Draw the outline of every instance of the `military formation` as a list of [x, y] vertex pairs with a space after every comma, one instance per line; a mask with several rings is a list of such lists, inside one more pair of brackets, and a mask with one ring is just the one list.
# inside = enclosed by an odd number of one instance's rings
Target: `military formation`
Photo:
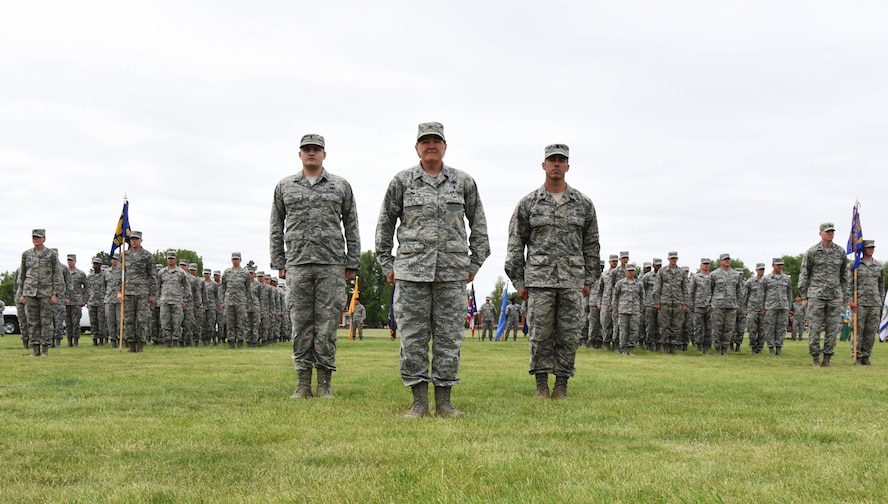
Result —
[[[796, 300], [781, 257], [772, 261], [770, 274], [761, 262], [750, 279], [731, 265], [730, 253], [721, 254], [713, 271], [711, 259], [702, 258], [697, 273], [678, 265], [679, 253], [669, 250], [666, 265], [657, 257], [639, 269], [626, 250], [609, 257], [609, 270], [601, 259], [597, 216], [592, 200], [565, 182], [569, 166], [569, 146], [555, 143], [544, 148], [544, 184], [520, 199], [510, 219], [505, 271], [525, 305], [513, 298], [505, 309], [506, 335], [516, 340], [522, 313], [526, 318], [530, 348], [529, 372], [536, 381], [535, 398], [566, 398], [568, 380], [575, 375], [575, 355], [580, 345], [634, 355], [636, 347], [669, 354], [688, 351], [691, 344], [700, 354], [739, 352], [746, 332], [751, 352], [780, 356], [789, 324], [792, 340], [801, 340], [808, 327], [808, 347], [814, 366], [830, 366], [846, 305], [860, 317], [861, 332], [851, 348], [858, 365], [868, 365], [885, 295], [883, 264], [873, 259], [874, 241], [864, 241], [861, 264], [849, 265], [844, 249], [833, 242], [834, 224], [820, 225], [821, 240], [803, 255]], [[254, 347], [291, 339], [298, 386], [290, 398], [333, 397], [330, 378], [336, 369], [336, 334], [340, 311], [346, 302], [347, 285], [360, 265], [360, 241], [355, 199], [349, 182], [325, 170], [325, 139], [310, 133], [299, 142], [302, 170], [281, 180], [275, 187], [270, 222], [271, 275], [241, 267], [241, 253], [231, 253], [232, 267], [198, 276], [197, 264], [179, 261], [175, 251], [166, 252], [166, 267], [154, 263], [153, 255], [142, 247], [142, 232], [132, 231], [126, 256], [115, 255], [108, 269], [95, 257], [89, 275], [76, 268], [76, 256], [69, 254], [67, 267], [59, 262], [57, 250], [45, 248], [45, 229], [33, 230], [33, 248], [25, 251], [15, 279], [16, 301], [22, 304], [24, 343], [39, 357], [61, 342], [61, 327], [66, 321], [69, 346], [78, 346], [80, 309], [87, 306], [93, 323], [93, 345], [113, 344], [121, 334], [130, 352], [142, 352], [146, 342], [169, 347], [228, 344], [229, 348]], [[393, 311], [401, 334], [400, 373], [403, 384], [410, 388], [414, 399], [405, 419], [430, 416], [429, 384], [435, 385], [434, 415], [448, 417], [462, 414], [451, 402], [451, 389], [457, 383], [463, 334], [466, 288], [490, 253], [486, 219], [476, 183], [470, 175], [442, 163], [447, 146], [441, 123], [420, 123], [415, 148], [420, 163], [396, 174], [385, 192], [376, 227], [375, 248], [382, 273], [394, 288]], [[497, 311], [488, 298], [480, 310], [482, 341], [492, 338]], [[365, 311], [358, 302], [352, 317], [360, 339]], [[275, 276], [288, 281], [290, 289], [278, 284]]]
[[68, 266], [60, 264], [57, 250], [43, 246], [46, 230], [36, 229], [31, 232], [35, 247], [23, 253], [22, 263], [15, 273], [14, 286], [23, 347], [33, 349], [32, 356], [46, 356], [49, 348], [61, 346], [63, 335], [67, 335], [68, 347], [79, 347], [81, 308], [87, 306], [93, 345], [115, 348], [124, 343], [129, 352], [142, 352], [146, 343], [175, 347], [216, 345], [227, 341], [230, 348], [254, 347], [289, 340], [289, 320], [285, 306], [285, 289], [263, 272], [243, 272], [243, 294], [239, 299], [233, 288], [229, 294], [230, 311], [250, 307], [257, 315], [242, 326], [227, 325], [221, 272], [205, 269], [202, 277], [197, 277], [197, 264], [177, 260], [175, 251], [166, 252], [167, 267], [156, 265], [152, 254], [141, 247], [142, 232], [132, 231], [130, 249], [126, 253], [126, 284], [122, 282], [120, 251], [114, 254], [110, 266], [103, 265], [100, 257], [94, 257], [88, 275], [76, 267], [77, 257], [73, 253], [67, 256]]

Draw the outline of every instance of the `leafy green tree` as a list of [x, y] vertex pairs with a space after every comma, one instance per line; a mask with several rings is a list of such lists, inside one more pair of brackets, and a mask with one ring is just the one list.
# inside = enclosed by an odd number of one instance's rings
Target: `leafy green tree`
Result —
[[506, 284], [505, 280], [502, 276], [498, 276], [494, 286], [493, 290], [490, 294], [491, 302], [496, 308], [498, 314], [502, 305], [502, 300]]
[[0, 299], [8, 306], [14, 306], [14, 282], [15, 272], [6, 272], [0, 274]]
[[[177, 249], [176, 252], [178, 261], [186, 260], [189, 263], [197, 263], [197, 269], [199, 276], [202, 272], [203, 266], [202, 258], [196, 252], [186, 249]], [[155, 263], [163, 266], [167, 266], [166, 254], [168, 250], [156, 250], [153, 254]]]
[[[386, 282], [375, 252], [370, 249], [361, 254], [360, 261], [360, 266], [355, 276], [359, 279], [359, 297], [366, 310], [365, 326], [374, 327], [384, 326], [388, 319], [388, 311], [391, 298], [392, 286]], [[353, 282], [349, 287], [350, 297], [354, 287]]]
[[783, 255], [784, 265], [783, 273], [788, 275], [791, 277], [791, 281], [793, 288], [793, 297], [798, 296], [798, 281], [801, 269], [801, 263], [803, 254], [799, 254], [795, 256]]
[[[111, 262], [110, 257], [107, 250], [103, 251], [100, 251], [95, 254], [89, 258], [90, 264], [93, 257], [98, 257], [102, 260], [101, 264], [104, 265], [110, 266]], [[91, 268], [91, 264], [89, 265]]]

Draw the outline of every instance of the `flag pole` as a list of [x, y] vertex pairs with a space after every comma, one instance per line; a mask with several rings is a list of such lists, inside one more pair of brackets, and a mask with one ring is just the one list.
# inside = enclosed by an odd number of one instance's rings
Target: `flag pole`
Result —
[[857, 324], [858, 320], [858, 313], [859, 307], [857, 306], [858, 296], [858, 270], [855, 268], [853, 275], [853, 301], [855, 306], [855, 310], [853, 314], [852, 341], [852, 358], [856, 363], [857, 357], [857, 348], [858, 328]]
[[121, 273], [121, 305], [119, 323], [119, 351], [122, 351], [122, 345], [125, 320], [124, 322], [125, 308], [125, 262], [126, 254], [125, 247], [121, 246], [121, 251], [122, 260]]

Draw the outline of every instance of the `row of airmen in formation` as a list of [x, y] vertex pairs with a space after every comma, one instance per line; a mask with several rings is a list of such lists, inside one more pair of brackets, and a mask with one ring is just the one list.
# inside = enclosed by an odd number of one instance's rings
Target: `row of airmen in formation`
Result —
[[[197, 264], [177, 260], [175, 250], [167, 254], [167, 267], [153, 265], [147, 279], [151, 285], [147, 293], [149, 313], [143, 327], [138, 324], [135, 331], [126, 335], [128, 351], [141, 351], [146, 341], [169, 347], [214, 345], [227, 341], [230, 348], [260, 346], [290, 339], [290, 323], [286, 308], [285, 285], [279, 285], [276, 278], [254, 269], [239, 268], [240, 254], [236, 252], [238, 267], [221, 272], [204, 269], [203, 278], [197, 277]], [[69, 346], [79, 346], [81, 308], [86, 305], [90, 318], [92, 339], [95, 346], [116, 345], [121, 330], [120, 323], [122, 292], [127, 294], [138, 275], [131, 275], [122, 290], [119, 252], [112, 257], [110, 266], [104, 266], [100, 257], [93, 258], [89, 275], [76, 267], [76, 254], [67, 255], [67, 267], [59, 263], [57, 249], [46, 249], [48, 260], [42, 261], [44, 282], [55, 286], [51, 290], [58, 293], [58, 300], [46, 313], [37, 315], [46, 319], [36, 334], [32, 334], [28, 320], [29, 313], [19, 300], [27, 287], [20, 275], [22, 268], [17, 269], [15, 279], [16, 301], [23, 345], [36, 348], [33, 355], [46, 354], [46, 348], [59, 346], [66, 332]], [[34, 230], [35, 237], [44, 230]], [[133, 290], [140, 290], [137, 282]], [[59, 268], [52, 268], [53, 261]]]

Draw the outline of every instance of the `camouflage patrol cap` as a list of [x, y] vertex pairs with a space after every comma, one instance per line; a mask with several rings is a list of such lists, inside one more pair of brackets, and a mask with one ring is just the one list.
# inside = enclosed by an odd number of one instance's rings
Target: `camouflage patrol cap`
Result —
[[208, 268], [204, 268], [203, 270], [203, 274], [212, 274], [212, 270]]
[[835, 231], [835, 227], [833, 223], [831, 222], [825, 222], [820, 225], [820, 230], [821, 232], [826, 231]]
[[214, 270], [213, 273], [214, 276], [219, 275], [221, 275], [221, 271], [219, 270]]
[[705, 258], [701, 258], [700, 263], [703, 264], [711, 264], [711, 260], [709, 258], [703, 257]]
[[731, 258], [729, 253], [722, 253], [723, 254], [720, 254], [719, 258], [720, 262], [722, 260], [728, 259], [729, 261]]
[[643, 265], [643, 269], [651, 268], [652, 267], [652, 263], [650, 262], [644, 262]]
[[134, 238], [142, 239], [142, 232], [140, 231], [131, 231], [130, 236], [131, 239]]
[[862, 245], [863, 248], [874, 248], [875, 246], [875, 241], [873, 240], [863, 240]]
[[687, 266], [681, 266], [681, 270], [684, 272], [688, 272], [689, 271], [689, 267]]
[[418, 125], [418, 130], [416, 138], [418, 142], [422, 137], [432, 135], [437, 136], [446, 141], [443, 129], [444, 129], [442, 124], [438, 122], [426, 122]]
[[678, 258], [678, 254], [677, 251], [669, 251], [667, 254], [667, 259]]
[[258, 277], [260, 277], [264, 278], [266, 275], [264, 271], [258, 271], [257, 274]]
[[189, 270], [192, 270], [197, 271], [198, 267], [199, 266], [195, 263], [189, 263], [188, 266]]
[[92, 258], [92, 263], [95, 264], [100, 264], [102, 263], [102, 259], [99, 257], [97, 256]]
[[321, 147], [322, 149], [325, 148], [325, 141], [324, 137], [318, 134], [305, 134], [301, 139], [300, 144], [300, 148], [308, 145], [312, 145]]
[[611, 254], [609, 257], [609, 261], [618, 261], [619, 258], [618, 255], [614, 254]]
[[756, 266], [756, 270], [763, 269], [761, 270], [765, 269], [765, 264], [763, 263], [757, 263]]
[[653, 260], [652, 264], [655, 265], [662, 265], [662, 259], [660, 258], [653, 258]]
[[116, 251], [112, 257], [110, 258], [113, 260], [117, 260], [119, 261], [121, 257], [120, 251]]
[[622, 251], [619, 253], [619, 257], [620, 259], [625, 258], [629, 258], [629, 252], [627, 251]]
[[626, 267], [626, 271], [631, 271], [635, 272], [636, 270], [636, 265], [633, 263], [629, 263]]
[[32, 237], [39, 237], [44, 238], [45, 236], [45, 229], [33, 229], [32, 232]]
[[184, 259], [179, 260], [179, 266], [188, 266], [188, 262], [187, 260], [183, 258]]
[[772, 263], [774, 265], [783, 265], [784, 263], [784, 259], [781, 257], [774, 257]]
[[76, 254], [67, 254], [67, 260], [72, 260], [76, 261]]
[[239, 252], [232, 252], [231, 257], [231, 259], [241, 259], [242, 257], [241, 253]]
[[569, 147], [565, 144], [552, 144], [545, 147], [545, 154], [544, 159], [547, 159], [552, 156], [559, 155], [569, 159]]
[[169, 250], [168, 252], [167, 250], [166, 257], [168, 259], [176, 259], [177, 257], [177, 252], [174, 250]]

